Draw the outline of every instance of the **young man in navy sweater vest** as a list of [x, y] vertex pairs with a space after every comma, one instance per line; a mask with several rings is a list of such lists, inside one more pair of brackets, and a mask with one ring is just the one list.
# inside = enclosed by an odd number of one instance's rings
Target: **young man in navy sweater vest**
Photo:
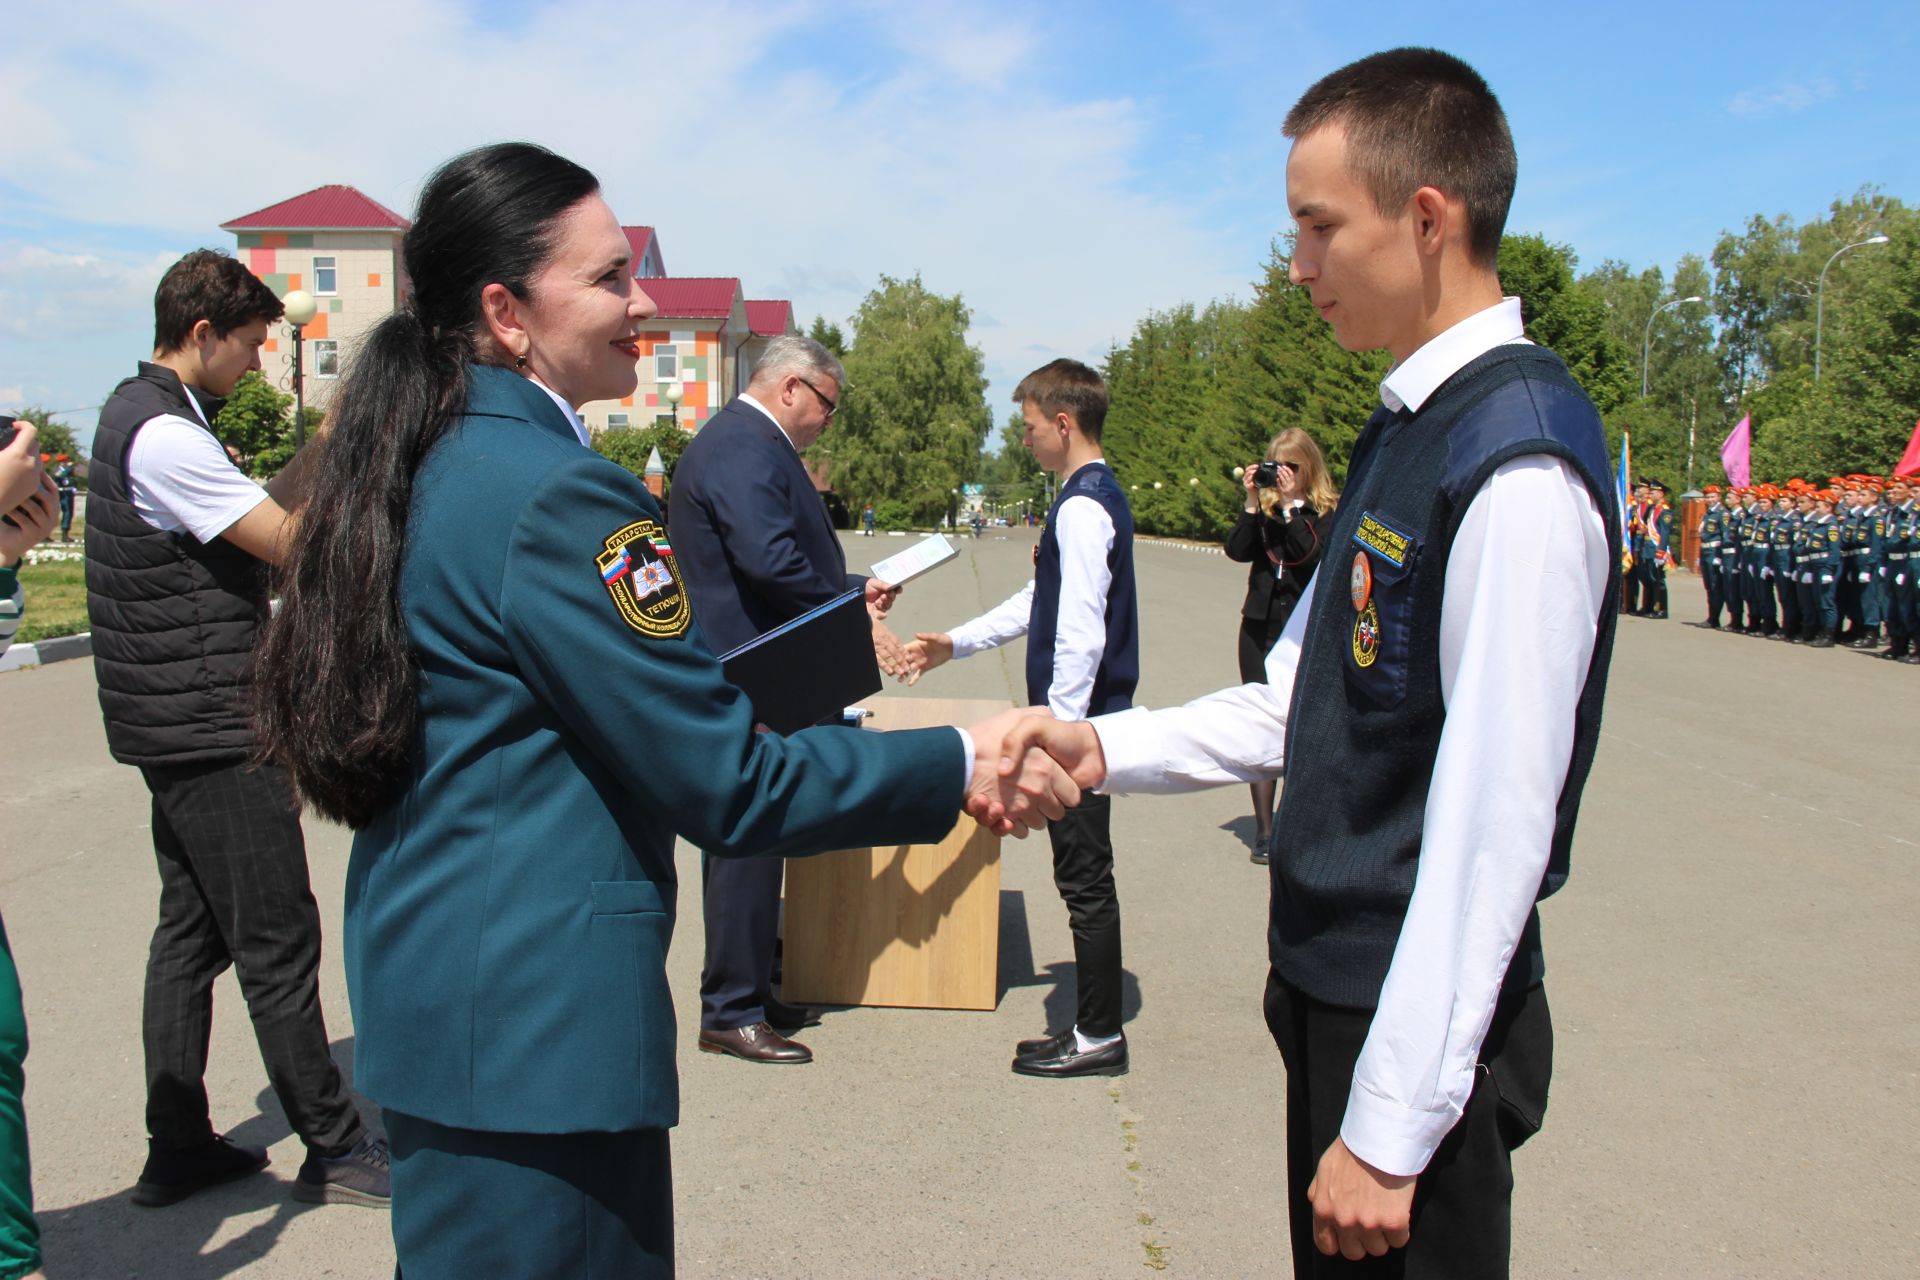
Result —
[[[1139, 670], [1130, 509], [1121, 487], [1103, 459], [1100, 437], [1109, 397], [1102, 378], [1085, 364], [1061, 358], [1031, 373], [1014, 391], [1025, 422], [1023, 442], [1041, 466], [1059, 479], [1059, 490], [1035, 553], [1035, 578], [1003, 604], [947, 633], [921, 633], [906, 649], [915, 673], [1027, 636], [1026, 679], [1028, 701], [1067, 721], [1129, 709]], [[1049, 825], [1057, 889], [1066, 903], [1074, 942], [1078, 995], [1076, 1023], [1061, 1032], [1016, 1044], [1013, 1072], [1045, 1078], [1125, 1074], [1130, 1060], [1121, 1025], [1121, 939], [1110, 830], [1110, 799], [1088, 793], [1080, 805]]]
[[1299, 229], [1290, 271], [1348, 350], [1387, 348], [1396, 360], [1354, 453], [1321, 570], [1268, 658], [1267, 680], [1161, 712], [1137, 710], [1076, 724], [1029, 717], [1008, 739], [1009, 754], [1039, 744], [1086, 785], [1113, 792], [1182, 790], [1286, 775], [1273, 844], [1266, 1018], [1287, 1069], [1288, 1215], [1297, 1276], [1373, 1275], [1498, 1277], [1508, 1274], [1512, 1150], [1542, 1122], [1552, 1048], [1537, 901], [1565, 881], [1577, 806], [1593, 756], [1619, 593], [1609, 461], [1597, 412], [1557, 358], [1524, 339], [1519, 298], [1503, 297], [1495, 262], [1517, 168], [1505, 115], [1483, 80], [1460, 60], [1430, 49], [1399, 49], [1360, 60], [1315, 84], [1289, 113], [1288, 199]]

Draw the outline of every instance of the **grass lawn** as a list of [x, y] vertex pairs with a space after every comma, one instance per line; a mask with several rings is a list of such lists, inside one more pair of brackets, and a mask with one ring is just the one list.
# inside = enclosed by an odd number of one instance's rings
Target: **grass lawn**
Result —
[[19, 574], [26, 600], [25, 614], [15, 641], [23, 643], [82, 633], [90, 630], [83, 563], [79, 561], [20, 565]]
[[[83, 561], [77, 559], [35, 564], [21, 563], [17, 574], [25, 594], [25, 615], [15, 639], [18, 644], [83, 633], [90, 630]], [[84, 519], [73, 524], [71, 549], [78, 550], [84, 543]], [[62, 549], [62, 544], [56, 539], [42, 544], [40, 550]]]

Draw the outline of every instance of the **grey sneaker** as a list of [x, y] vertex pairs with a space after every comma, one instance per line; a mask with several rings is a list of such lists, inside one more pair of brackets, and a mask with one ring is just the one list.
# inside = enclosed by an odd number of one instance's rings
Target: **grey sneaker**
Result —
[[389, 1206], [391, 1198], [389, 1149], [385, 1140], [367, 1133], [346, 1153], [335, 1158], [310, 1153], [298, 1172], [293, 1189], [293, 1198], [308, 1203], [342, 1203], [384, 1208]]

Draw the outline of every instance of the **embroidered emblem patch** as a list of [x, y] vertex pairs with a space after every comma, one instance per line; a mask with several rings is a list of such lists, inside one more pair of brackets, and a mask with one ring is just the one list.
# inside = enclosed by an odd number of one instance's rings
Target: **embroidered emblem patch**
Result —
[[1372, 582], [1372, 573], [1367, 552], [1361, 551], [1355, 554], [1350, 575], [1350, 592], [1353, 608], [1358, 611], [1366, 607], [1370, 599]]
[[691, 623], [691, 606], [677, 573], [663, 529], [653, 520], [642, 520], [621, 528], [605, 540], [603, 552], [596, 557], [596, 567], [623, 620], [638, 633], [658, 638], [674, 638], [685, 634]]
[[1363, 512], [1360, 522], [1353, 535], [1354, 541], [1370, 549], [1397, 568], [1404, 567], [1413, 541], [1412, 535], [1395, 527], [1388, 522], [1370, 512]]
[[1371, 667], [1379, 657], [1380, 621], [1376, 605], [1370, 601], [1359, 611], [1354, 624], [1352, 638], [1352, 651], [1356, 665], [1363, 669]]

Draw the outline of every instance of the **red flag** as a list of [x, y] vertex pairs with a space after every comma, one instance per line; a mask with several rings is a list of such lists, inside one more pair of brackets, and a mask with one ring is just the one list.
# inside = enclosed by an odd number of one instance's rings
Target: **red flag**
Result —
[[1893, 474], [1905, 477], [1920, 476], [1920, 420], [1917, 419], [1914, 432], [1899, 463], [1894, 469]]

